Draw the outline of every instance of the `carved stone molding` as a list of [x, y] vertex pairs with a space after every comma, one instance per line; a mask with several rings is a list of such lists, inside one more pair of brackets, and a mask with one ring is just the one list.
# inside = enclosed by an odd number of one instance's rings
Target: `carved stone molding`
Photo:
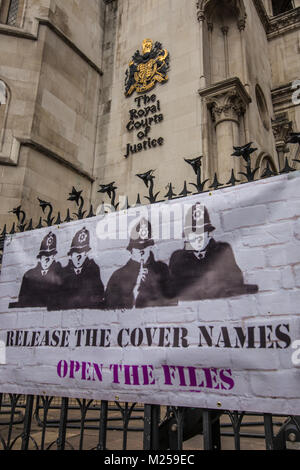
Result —
[[278, 36], [287, 32], [288, 31], [296, 29], [300, 29], [300, 7], [298, 7], [279, 15], [272, 18], [269, 23], [268, 34], [268, 39], [270, 40]]
[[199, 91], [200, 96], [204, 99], [208, 108], [210, 109], [213, 121], [217, 125], [224, 121], [233, 121], [237, 123], [240, 121], [241, 116], [245, 113], [248, 106], [251, 101], [251, 98], [238, 78], [232, 78], [213, 85], [209, 87]]
[[269, 17], [262, 1], [263, 0], [253, 0], [254, 5], [257, 11], [259, 17], [266, 31], [267, 32], [268, 32], [269, 26], [269, 21], [270, 23]]
[[[237, 20], [237, 25], [240, 30], [245, 28], [247, 15], [244, 4], [244, 0], [227, 0], [224, 3], [224, 8], [225, 6], [230, 10], [235, 13]], [[197, 8], [197, 18], [199, 22], [208, 21], [206, 22], [210, 23], [217, 3], [212, 0], [197, 0], [196, 6]], [[217, 1], [220, 2], [220, 0]]]
[[220, 95], [216, 98], [212, 98], [207, 100], [208, 106], [210, 108], [213, 120], [217, 124], [226, 120], [234, 121], [238, 122], [241, 116], [245, 113], [246, 109], [244, 103], [237, 94], [233, 93], [225, 93]]
[[292, 105], [292, 83], [288, 83], [272, 90], [271, 92], [272, 100], [275, 112], [276, 113], [285, 108], [290, 108]]
[[284, 150], [285, 150], [287, 140], [290, 134], [293, 130], [293, 126], [292, 122], [288, 118], [287, 113], [282, 113], [278, 115], [277, 115], [275, 120], [273, 120], [272, 124], [273, 132], [276, 144], [277, 149]]
[[[269, 17], [262, 0], [252, 0], [258, 15], [263, 25], [269, 41], [274, 38], [286, 32], [295, 29], [300, 29], [300, 7], [295, 8], [280, 15], [273, 17]], [[213, 0], [197, 0], [197, 15], [198, 21], [209, 21], [213, 11], [212, 4], [213, 6]], [[228, 6], [235, 10], [237, 14], [238, 29], [245, 30], [247, 15], [242, 1], [236, 0], [228, 0]]]

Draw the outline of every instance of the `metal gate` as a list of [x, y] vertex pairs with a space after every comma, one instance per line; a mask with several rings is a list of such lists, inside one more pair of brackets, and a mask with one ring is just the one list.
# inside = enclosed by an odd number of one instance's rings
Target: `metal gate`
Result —
[[103, 401], [99, 402], [93, 400], [0, 394], [0, 449], [5, 450], [147, 450], [187, 450], [256, 449], [279, 450], [299, 448], [300, 436], [300, 419], [295, 417], [277, 416], [231, 411], [224, 411], [221, 415], [214, 410], [206, 410], [171, 407], [162, 407], [155, 405], [144, 405]]

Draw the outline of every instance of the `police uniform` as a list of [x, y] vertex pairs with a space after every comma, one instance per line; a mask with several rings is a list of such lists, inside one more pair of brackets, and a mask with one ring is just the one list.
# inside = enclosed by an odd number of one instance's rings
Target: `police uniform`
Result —
[[[62, 275], [62, 286], [60, 290], [59, 301], [55, 308], [62, 310], [91, 308], [95, 309], [103, 307], [104, 295], [104, 287], [101, 278], [99, 266], [91, 259], [87, 257], [80, 268], [75, 267], [71, 258], [68, 264], [63, 270]], [[72, 241], [71, 248], [67, 255], [71, 256], [73, 252], [82, 253], [90, 251], [89, 234], [88, 230], [84, 228], [76, 233]]]
[[[126, 265], [115, 272], [111, 277], [108, 283], [106, 291], [106, 307], [112, 309], [132, 309], [133, 307], [140, 308], [155, 306], [173, 305], [174, 303], [172, 292], [168, 267], [165, 263], [159, 261], [155, 261], [153, 253], [151, 252], [149, 258], [143, 266], [147, 271], [147, 275], [140, 285], [136, 299], [134, 296], [134, 290], [137, 283], [138, 276], [142, 265], [131, 258]], [[127, 248], [130, 252], [134, 248], [142, 250], [155, 244], [151, 237], [151, 224], [144, 219], [134, 228], [134, 233], [139, 235], [131, 238]]]
[[[60, 289], [62, 280], [62, 267], [59, 262], [53, 261], [48, 270], [43, 270], [40, 260], [36, 267], [28, 271], [24, 274], [19, 295], [19, 299], [17, 303], [12, 303], [8, 306], [12, 308], [39, 307], [47, 307], [56, 302], [56, 296]], [[51, 256], [57, 254], [56, 247], [56, 236], [51, 232], [42, 240], [39, 253], [37, 256], [38, 260], [43, 256]]]
[[[258, 291], [258, 286], [254, 285], [245, 285], [242, 272], [236, 262], [231, 246], [227, 243], [216, 242], [212, 237], [203, 252], [196, 252], [190, 249], [177, 250], [171, 257], [169, 266], [173, 287], [177, 294], [179, 300], [184, 301], [192, 301], [204, 299], [210, 299], [230, 297], [245, 294], [254, 293]], [[205, 207], [204, 212], [204, 220], [200, 220], [200, 226], [195, 217], [192, 218], [192, 225], [185, 228], [185, 233], [196, 231], [212, 232], [216, 229], [211, 225], [207, 209]], [[197, 215], [197, 204], [192, 209]]]

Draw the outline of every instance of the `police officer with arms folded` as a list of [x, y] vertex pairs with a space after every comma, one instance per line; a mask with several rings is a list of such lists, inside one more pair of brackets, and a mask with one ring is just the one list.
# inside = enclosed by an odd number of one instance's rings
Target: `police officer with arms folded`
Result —
[[48, 307], [56, 302], [56, 293], [60, 290], [62, 281], [62, 267], [60, 263], [54, 260], [57, 253], [56, 246], [56, 236], [51, 232], [44, 237], [41, 243], [39, 253], [37, 256], [38, 262], [35, 268], [31, 269], [24, 274], [19, 295], [19, 300], [15, 303], [10, 303], [9, 308], [15, 308], [38, 307]]
[[69, 262], [62, 272], [62, 283], [60, 291], [57, 297], [57, 304], [54, 309], [66, 310], [71, 309], [95, 309], [102, 308], [104, 303], [104, 288], [100, 274], [100, 269], [93, 259], [89, 258], [88, 254], [91, 250], [90, 243], [90, 235], [87, 229], [83, 228], [74, 235], [72, 242], [71, 247], [68, 253], [69, 258]]
[[178, 295], [178, 299], [182, 301], [193, 301], [207, 299], [225, 298], [239, 295], [256, 293], [258, 290], [258, 286], [245, 284], [242, 271], [237, 264], [231, 247], [228, 243], [218, 242], [212, 237], [212, 232], [216, 229], [211, 223], [207, 208], [198, 202], [190, 208], [186, 216], [184, 230], [185, 244], [184, 249], [174, 252], [171, 257], [169, 267], [173, 286]]

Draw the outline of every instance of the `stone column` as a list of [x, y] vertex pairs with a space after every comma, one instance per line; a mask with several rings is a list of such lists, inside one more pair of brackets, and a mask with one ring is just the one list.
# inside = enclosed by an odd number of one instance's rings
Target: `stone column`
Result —
[[285, 164], [285, 159], [286, 155], [289, 151], [287, 143], [288, 138], [290, 134], [293, 130], [293, 126], [292, 122], [288, 118], [287, 112], [282, 114], [278, 115], [274, 121], [272, 125], [275, 141], [278, 158], [279, 169], [283, 169]]
[[220, 178], [228, 178], [229, 180], [231, 170], [234, 166], [234, 160], [231, 155], [233, 151], [233, 146], [237, 146], [240, 144], [239, 133], [239, 123], [241, 115], [245, 113], [246, 110], [244, 104], [240, 98], [236, 93], [228, 92], [210, 99], [208, 104], [211, 110], [212, 116], [215, 126], [218, 154], [218, 174]]
[[224, 39], [224, 48], [225, 66], [225, 78], [228, 79], [229, 77], [229, 58], [228, 41], [228, 37], [229, 27], [227, 26], [223, 26], [221, 29]]
[[203, 12], [198, 12], [198, 20], [200, 24], [200, 49], [199, 47], [200, 53], [200, 88], [204, 88], [206, 85], [205, 67], [204, 56], [204, 52], [205, 32], [205, 26], [204, 24], [205, 20], [205, 16]]
[[241, 53], [242, 61], [242, 81], [247, 91], [248, 93], [250, 89], [247, 64], [246, 49], [245, 29], [246, 25], [246, 20], [247, 19], [243, 18], [238, 21], [238, 27], [240, 34]]
[[230, 177], [232, 168], [239, 169], [240, 165], [239, 159], [235, 159], [231, 156], [233, 152], [233, 146], [237, 146], [245, 143], [240, 141], [240, 128], [241, 116], [245, 114], [248, 104], [252, 101], [241, 82], [238, 78], [234, 78], [223, 81], [204, 90], [198, 92], [204, 98], [211, 113], [212, 119], [215, 125], [218, 156], [217, 154], [217, 170], [219, 179], [226, 183]]
[[212, 22], [208, 22], [208, 27], [209, 45], [209, 83], [211, 84], [213, 81], [213, 75], [212, 62], [213, 58], [212, 53], [213, 32], [213, 24]]

